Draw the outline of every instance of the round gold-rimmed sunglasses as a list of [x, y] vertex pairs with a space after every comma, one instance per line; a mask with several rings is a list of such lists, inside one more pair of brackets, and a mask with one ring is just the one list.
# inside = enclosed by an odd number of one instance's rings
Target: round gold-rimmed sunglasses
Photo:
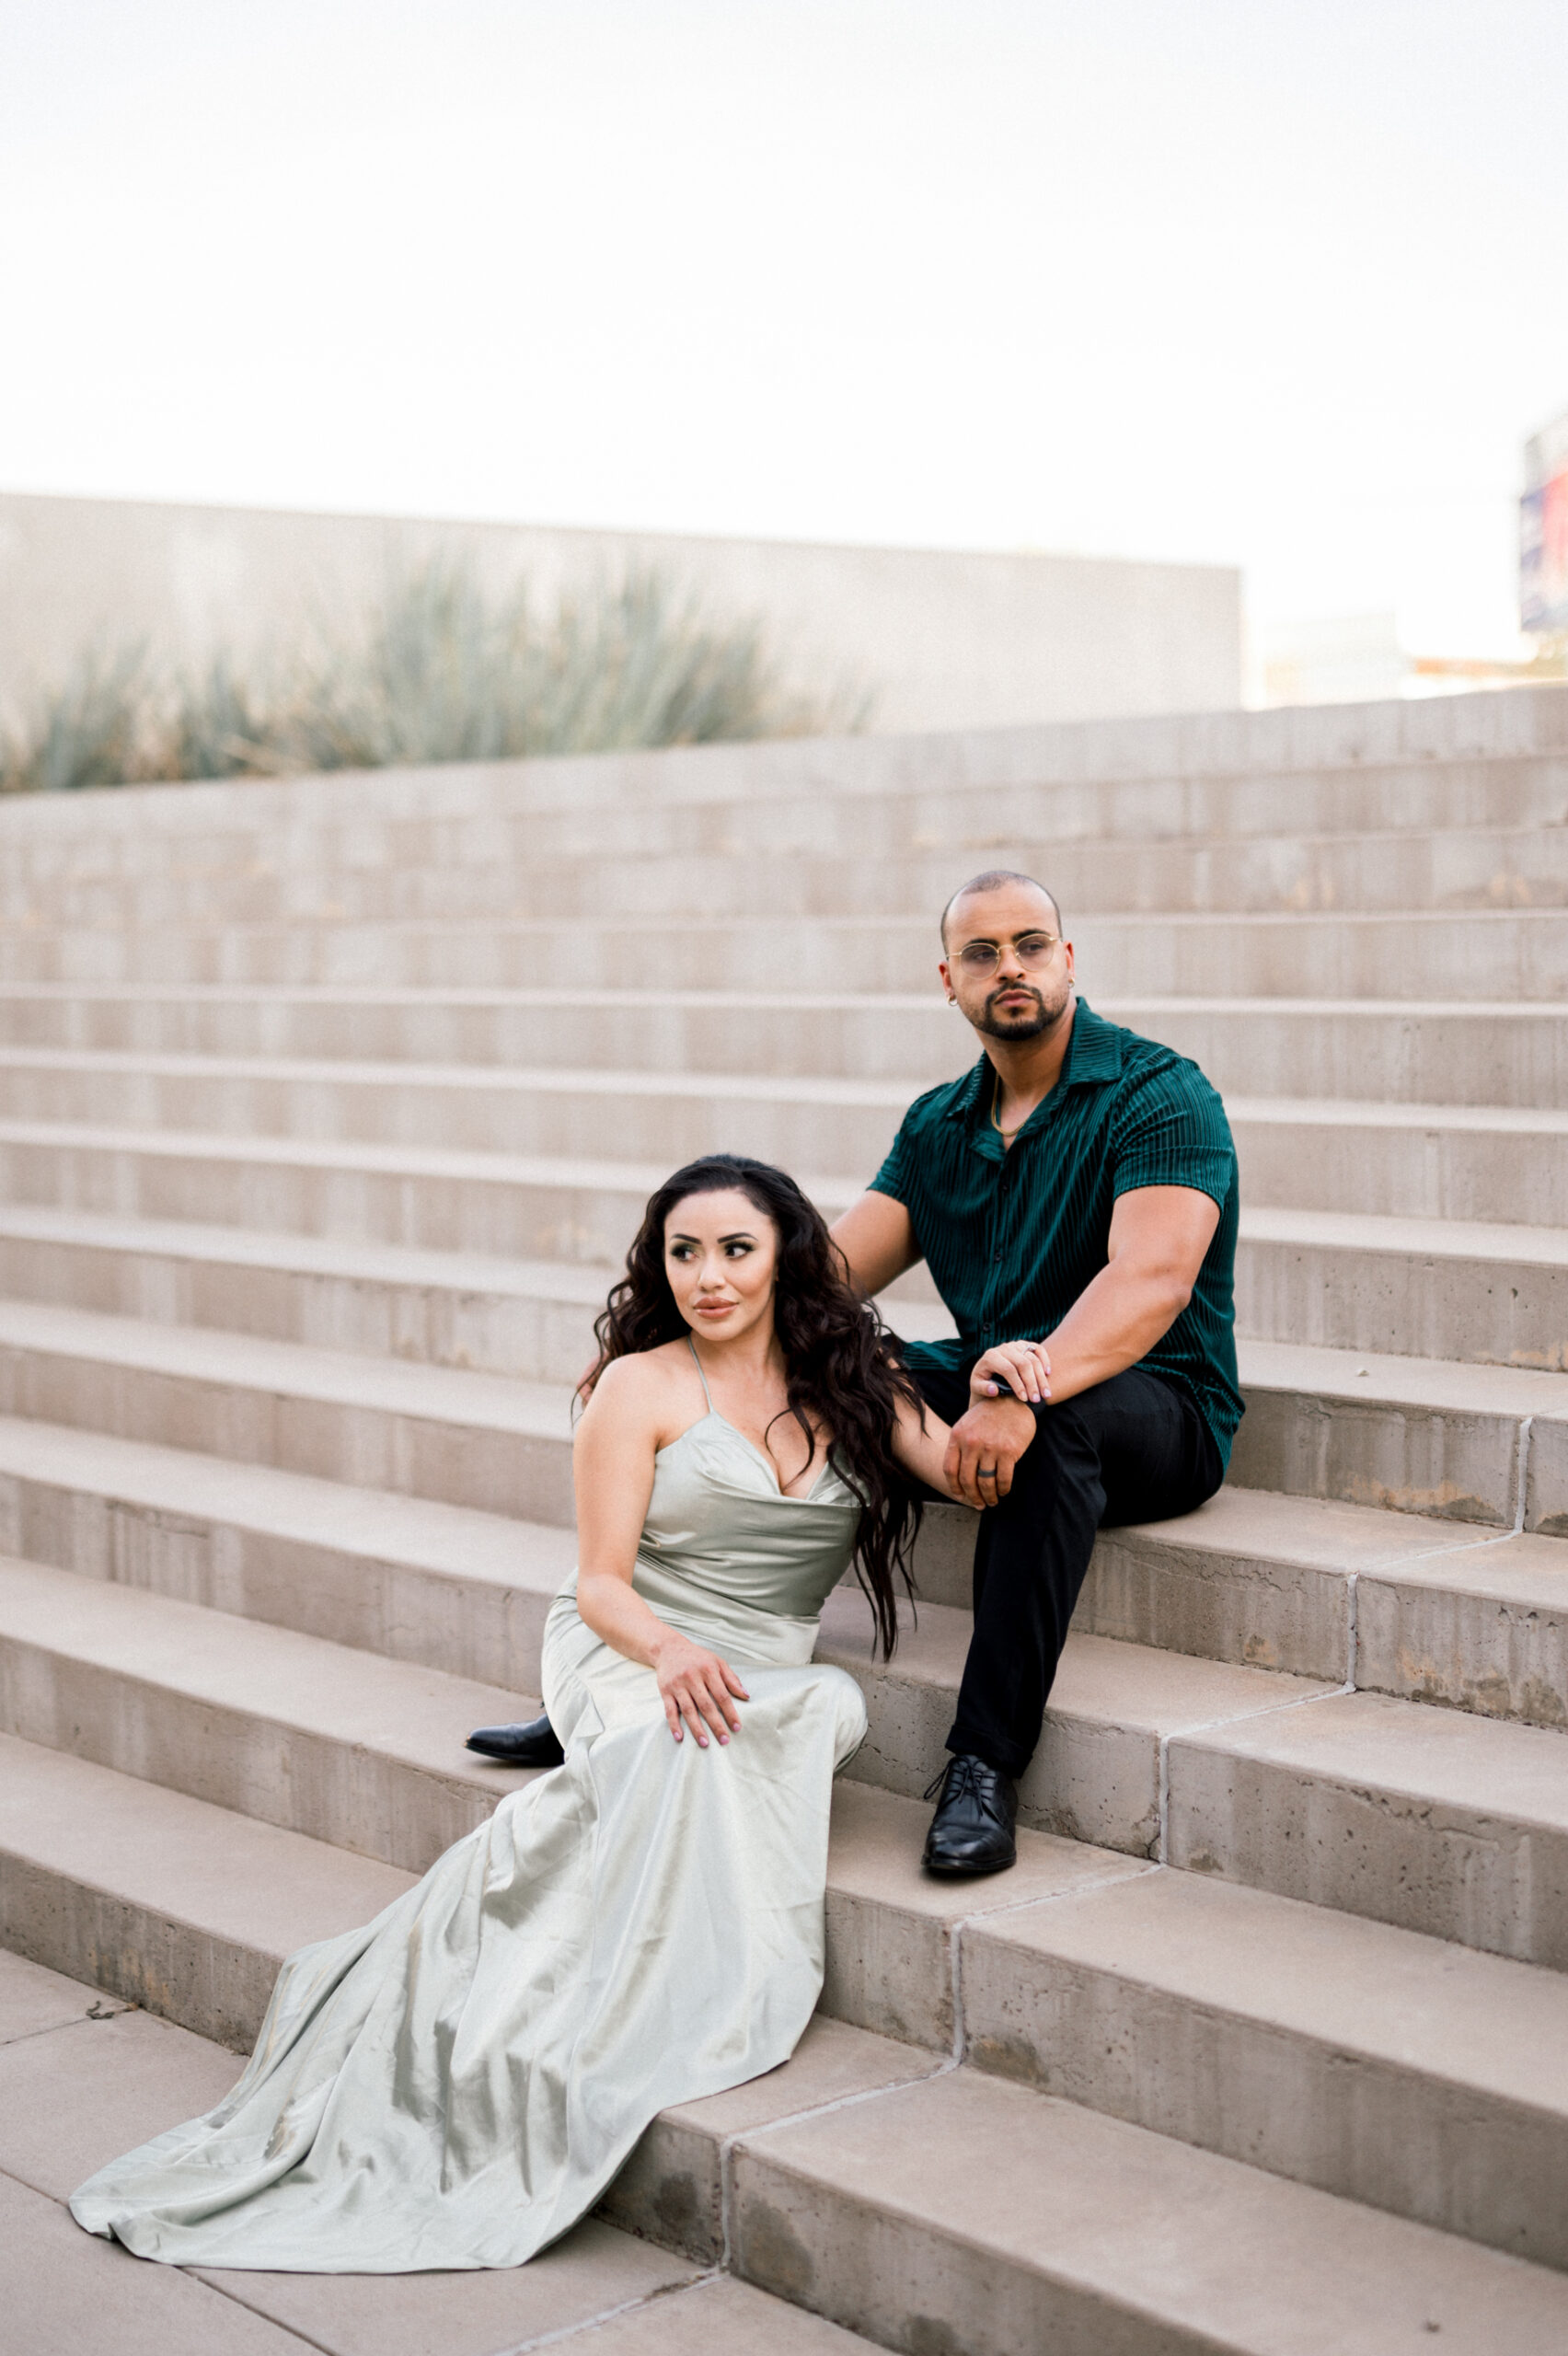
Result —
[[[955, 961], [968, 976], [983, 979], [995, 972], [999, 966], [1006, 943], [978, 940], [965, 943], [956, 953]], [[1050, 931], [1030, 931], [1016, 937], [1009, 945], [1020, 964], [1028, 971], [1048, 964], [1062, 938]]]

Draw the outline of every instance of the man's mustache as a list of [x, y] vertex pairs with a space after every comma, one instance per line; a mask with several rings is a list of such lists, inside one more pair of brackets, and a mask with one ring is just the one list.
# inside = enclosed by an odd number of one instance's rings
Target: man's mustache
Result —
[[1000, 986], [987, 996], [986, 1013], [994, 1012], [1002, 995], [1015, 996], [1020, 994], [1025, 994], [1032, 999], [1038, 1009], [1043, 1013], [1044, 1006], [1043, 995], [1036, 987], [1022, 982], [1014, 982]]

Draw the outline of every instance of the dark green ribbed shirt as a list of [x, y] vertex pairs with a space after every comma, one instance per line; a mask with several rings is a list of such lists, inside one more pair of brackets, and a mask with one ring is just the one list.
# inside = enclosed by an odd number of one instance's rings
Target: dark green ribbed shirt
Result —
[[964, 1078], [922, 1095], [910, 1108], [872, 1187], [905, 1205], [936, 1287], [960, 1329], [958, 1340], [907, 1345], [909, 1358], [963, 1368], [992, 1342], [1047, 1337], [1106, 1262], [1110, 1221], [1118, 1195], [1151, 1185], [1182, 1185], [1208, 1194], [1220, 1207], [1220, 1219], [1187, 1306], [1141, 1364], [1191, 1392], [1226, 1462], [1242, 1412], [1233, 1337], [1233, 1267], [1238, 1229], [1238, 1168], [1222, 1100], [1196, 1065], [1173, 1051], [1099, 1018], [1080, 998], [1061, 1076], [1006, 1151], [991, 1120], [995, 1069], [984, 1056]]

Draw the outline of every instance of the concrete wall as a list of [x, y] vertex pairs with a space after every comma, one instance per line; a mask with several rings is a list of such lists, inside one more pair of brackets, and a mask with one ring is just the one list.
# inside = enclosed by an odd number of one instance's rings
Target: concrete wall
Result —
[[287, 649], [327, 621], [349, 627], [408, 569], [442, 553], [465, 554], [497, 588], [525, 576], [539, 598], [646, 566], [698, 593], [714, 619], [756, 616], [790, 681], [818, 697], [840, 687], [870, 690], [874, 729], [905, 731], [1228, 708], [1240, 703], [1239, 574], [1232, 569], [1027, 554], [921, 551], [0, 494], [0, 704], [12, 712], [31, 688], [60, 677], [85, 646], [142, 640], [167, 664], [196, 664], [222, 646], [245, 658]]

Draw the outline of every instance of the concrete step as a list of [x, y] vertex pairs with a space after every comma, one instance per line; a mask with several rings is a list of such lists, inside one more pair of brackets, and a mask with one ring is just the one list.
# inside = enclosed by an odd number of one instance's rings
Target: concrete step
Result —
[[[617, 1156], [495, 1152], [340, 1138], [299, 1138], [111, 1125], [97, 1120], [76, 1123], [0, 1119], [0, 1195], [14, 1204], [70, 1207], [100, 1215], [339, 1238], [511, 1259], [619, 1264], [651, 1193], [687, 1149], [634, 1161], [625, 1133], [610, 1138]], [[1359, 1104], [1324, 1100], [1231, 1099], [1228, 1106], [1248, 1213], [1262, 1208], [1554, 1229], [1568, 1227], [1568, 1114], [1473, 1108]], [[838, 1151], [865, 1150], [846, 1175], [791, 1156], [785, 1161], [830, 1218], [850, 1201], [872, 1175], [904, 1107], [891, 1103], [859, 1120], [840, 1120], [829, 1143]], [[698, 1140], [744, 1148], [752, 1107], [715, 1099], [698, 1103]], [[595, 1135], [610, 1127], [613, 1115], [594, 1101]]]
[[1568, 1536], [1568, 1379], [1557, 1374], [1251, 1339], [1239, 1348], [1247, 1410], [1232, 1455], [1230, 1475], [1242, 1486], [1350, 1502], [1450, 1521]]
[[[1012, 2356], [1028, 2348], [1163, 2356], [1173, 2350], [1269, 2350], [1272, 2356], [1420, 2347], [1429, 2332], [1478, 2352], [1562, 2332], [1561, 2280], [1507, 2257], [1470, 2249], [1424, 2229], [1163, 2139], [1134, 2140], [1136, 2129], [965, 2069], [738, 2144], [735, 2160], [736, 2265], [754, 2283], [799, 2297], [890, 2348], [963, 2350], [966, 2356]], [[1485, 2255], [1498, 2272], [1480, 2279], [1470, 2269]], [[1501, 2232], [1511, 2230], [1513, 2214], [1499, 2202]]]
[[[570, 1391], [519, 1380], [15, 1299], [0, 1303], [0, 1413], [63, 1424], [536, 1520], [570, 1520]], [[1240, 1485], [1378, 1507], [1449, 1521], [1568, 1535], [1568, 1377], [1251, 1340], [1242, 1345], [1241, 1372], [1248, 1406], [1230, 1469]]]
[[566, 1390], [464, 1370], [340, 1354], [211, 1330], [172, 1326], [38, 1304], [0, 1304], [0, 1412], [112, 1435], [513, 1517], [565, 1525], [571, 1523], [570, 1394]]
[[1568, 2213], [1560, 2196], [1568, 2168], [1568, 1981], [1563, 1975], [1195, 1874], [1164, 1870], [1048, 1905], [994, 1917], [963, 1938], [964, 2024], [972, 2059], [1036, 2089], [1557, 2268], [1568, 2266]]
[[[288, 1627], [256, 1625], [193, 1603], [13, 1559], [0, 1591], [0, 1716], [8, 1730], [417, 1870], [485, 1814], [498, 1777], [461, 1751], [470, 1726], [518, 1715], [530, 1705], [497, 1685], [468, 1682], [420, 1664], [363, 1654]], [[1076, 1635], [1065, 1657], [1041, 1752], [1021, 1790], [1026, 1820], [1137, 1855], [1158, 1851], [1174, 1744], [1184, 1730], [1248, 1719], [1324, 1693], [1325, 1684]], [[890, 1666], [870, 1664], [865, 1614], [859, 1597], [847, 1592], [829, 1605], [824, 1647], [867, 1684], [873, 1727], [853, 1772], [884, 1788], [917, 1796], [940, 1759], [969, 1627], [963, 1611], [929, 1605]], [[1428, 1740], [1463, 1723], [1412, 1709]], [[1495, 1921], [1488, 1890], [1476, 1922]], [[1554, 1743], [1554, 1737], [1518, 1734], [1514, 1741]]]
[[[426, 1147], [387, 1147], [352, 1141], [312, 1141], [81, 1125], [0, 1123], [0, 1191], [12, 1204], [73, 1206], [91, 1214], [387, 1243], [414, 1250], [472, 1252], [492, 1258], [578, 1261], [602, 1268], [621, 1261], [650, 1195], [669, 1172], [671, 1163], [482, 1154]], [[804, 1180], [814, 1200], [836, 1212], [859, 1190], [860, 1180]]]
[[1568, 1225], [1568, 1120], [1556, 1111], [1301, 1099], [1232, 1099], [1226, 1105], [1238, 1149], [1243, 1203], [1297, 1210], [1551, 1228]]
[[[57, 1057], [115, 1074], [192, 1058], [195, 1072], [255, 1061], [282, 1079], [291, 1064], [380, 1065], [390, 1077], [456, 1065], [464, 1083], [538, 1069], [673, 1075], [736, 1070], [783, 1078], [895, 1079], [909, 1096], [969, 1068], [975, 1041], [936, 992], [841, 995], [584, 988], [498, 991], [53, 988], [0, 989], [0, 1070], [38, 1071]], [[1560, 1108], [1568, 1105], [1568, 1007], [1553, 1002], [1184, 999], [1096, 999], [1101, 1015], [1193, 1057], [1224, 1093]]]
[[576, 1560], [571, 1529], [518, 1520], [466, 1507], [47, 1423], [0, 1416], [0, 1553], [211, 1609], [521, 1694], [536, 1687], [545, 1616]]
[[910, 849], [864, 863], [828, 852], [738, 860], [706, 842], [676, 855], [635, 857], [600, 843], [581, 854], [390, 866], [278, 865], [270, 860], [185, 872], [164, 863], [146, 875], [95, 877], [72, 869], [37, 881], [12, 874], [0, 888], [0, 921], [8, 926], [94, 927], [383, 921], [700, 916], [719, 904], [738, 915], [927, 915], [932, 920], [957, 884], [982, 864], [1038, 871], [1069, 912], [1398, 910], [1568, 905], [1568, 827], [1527, 826], [1434, 832], [1276, 833], [1237, 838], [1032, 840], [1016, 832], [940, 850]]
[[[0, 926], [0, 980], [13, 989], [104, 987], [475, 989], [558, 988], [579, 981], [611, 989], [790, 990], [804, 977], [844, 992], [924, 992], [933, 987], [939, 944], [932, 917], [691, 919], [674, 928], [658, 922], [353, 925], [341, 921], [258, 928], [100, 928], [72, 931]], [[1568, 927], [1556, 908], [1425, 912], [1121, 916], [1067, 911], [1084, 988], [1093, 998], [1181, 997], [1560, 1001], [1568, 995]]]
[[[421, 1252], [390, 1244], [222, 1227], [107, 1218], [97, 1213], [18, 1203], [0, 1209], [0, 1294], [163, 1322], [240, 1331], [317, 1346], [564, 1382], [575, 1380], [594, 1348], [592, 1328], [616, 1272], [592, 1264]], [[1568, 1365], [1568, 1231], [1263, 1209], [1243, 1210], [1236, 1275], [1237, 1327], [1243, 1335], [1562, 1371]], [[935, 1303], [925, 1269], [912, 1272], [882, 1304], [891, 1322], [913, 1337], [914, 1302]]]
[[528, 1777], [482, 1762], [462, 1746], [470, 1727], [533, 1715], [537, 1699], [146, 1592], [11, 1558], [0, 1569], [0, 1729], [408, 1871], [423, 1872], [444, 1850], [487, 1819], [499, 1797]]
[[[1560, 826], [1568, 815], [1568, 764], [1560, 755], [1465, 761], [1315, 767], [1300, 771], [1053, 780], [1039, 773], [925, 785], [808, 776], [789, 788], [779, 780], [639, 794], [608, 805], [593, 793], [543, 798], [521, 773], [491, 769], [487, 791], [448, 771], [451, 783], [439, 806], [376, 811], [369, 781], [323, 780], [313, 793], [296, 787], [292, 816], [281, 824], [275, 796], [250, 811], [237, 799], [182, 826], [178, 812], [163, 826], [105, 827], [97, 841], [39, 827], [12, 846], [16, 873], [41, 884], [63, 873], [131, 882], [174, 864], [181, 876], [508, 865], [599, 853], [608, 827], [623, 855], [671, 859], [698, 847], [741, 860], [829, 853], [843, 859], [877, 861], [912, 851], [981, 851], [997, 844], [1247, 838], [1282, 834], [1435, 833]], [[346, 823], [342, 804], [360, 804]]]
[[411, 1886], [411, 1874], [0, 1731], [0, 1945], [243, 2052], [259, 2032], [280, 1962], [298, 1946], [352, 1929], [372, 1918]]
[[[1040, 1750], [1020, 1786], [1020, 1812], [1043, 1829], [1556, 1969], [1568, 1968], [1568, 1760], [1561, 1731], [1491, 1721], [1399, 1699], [1202, 1661], [1074, 1632], [1064, 1655]], [[819, 1651], [852, 1669], [867, 1693], [871, 1730], [851, 1774], [916, 1797], [924, 1760], [940, 1758], [971, 1631], [967, 1613], [929, 1604], [889, 1666], [871, 1661], [866, 1607], [847, 1592], [830, 1600]], [[1094, 1773], [1108, 1770], [1114, 1751], [1120, 1788], [1114, 1804]], [[1206, 1706], [1212, 1715], [1184, 1731], [1180, 1720]]]
[[[137, 1589], [13, 1558], [0, 1584], [0, 1726], [15, 1733], [418, 1871], [481, 1818], [510, 1779], [463, 1750], [471, 1727], [533, 1715], [532, 1698]], [[1331, 1690], [1318, 1682], [1075, 1635], [1065, 1653], [1040, 1751], [1020, 1791], [1022, 1819], [1043, 1830], [1138, 1856], [1159, 1853], [1163, 1749], [1176, 1733], [1284, 1705]], [[858, 1780], [917, 1798], [940, 1765], [970, 1626], [966, 1613], [929, 1605], [890, 1664], [870, 1666], [868, 1615], [858, 1594], [831, 1599], [820, 1652], [851, 1669], [867, 1689], [872, 1731], [850, 1771]]]
[[[1020, 1820], [1072, 1840], [1090, 1842], [1131, 1855], [1159, 1857], [1163, 1839], [1163, 1773], [1168, 1745], [1182, 1729], [1247, 1720], [1258, 1713], [1295, 1707], [1335, 1689], [1327, 1681], [1162, 1651], [1074, 1631], [1064, 1650], [1039, 1749], [1019, 1788]], [[869, 1610], [859, 1592], [845, 1588], [829, 1598], [817, 1654], [851, 1670], [867, 1694], [870, 1732], [847, 1772], [857, 1779], [910, 1797], [919, 1796], [941, 1764], [972, 1626], [968, 1611], [927, 1602], [889, 1663], [873, 1659]]]
[[198, 844], [215, 830], [280, 846], [302, 827], [325, 824], [360, 841], [367, 829], [395, 822], [586, 807], [610, 814], [663, 803], [716, 804], [816, 791], [843, 796], [917, 792], [945, 797], [978, 788], [1228, 779], [1261, 782], [1286, 801], [1324, 772], [1361, 780], [1374, 808], [1393, 797], [1401, 776], [1439, 778], [1472, 769], [1515, 776], [1520, 764], [1557, 758], [1568, 751], [1568, 721], [1560, 687], [1551, 685], [1427, 700], [1154, 716], [896, 735], [779, 740], [525, 760], [462, 763], [291, 779], [123, 788], [44, 801], [19, 797], [4, 813], [12, 848], [69, 842], [82, 857], [109, 864], [121, 840], [159, 838], [172, 848]]
[[[1042, 2341], [1145, 2356], [1209, 2349], [1306, 2356], [1301, 2323], [1338, 2356], [1389, 2356], [1435, 2327], [1454, 2349], [1486, 2356], [1498, 2346], [1550, 2347], [1568, 2326], [1568, 2291], [1556, 2274], [1114, 2117], [967, 2067], [954, 2071], [917, 2046], [819, 2017], [787, 2067], [741, 2090], [666, 2112], [649, 2132], [605, 2203], [607, 2212], [709, 2263], [722, 2254], [751, 2281], [865, 2329], [883, 2344], [1011, 2356]], [[29, 1953], [242, 2048], [258, 2026], [273, 1971], [288, 1946], [345, 1928], [396, 1895], [404, 1879], [303, 1840], [76, 1761], [0, 1738], [0, 1908], [7, 1923], [26, 1896]], [[1381, 2119], [1346, 2099], [1343, 2050], [1332, 2048], [1332, 1995], [1319, 1984], [1315, 2020], [1291, 2024], [1315, 2107], [1301, 2133], [1340, 2126], [1352, 2169], [1375, 2146]], [[1479, 2080], [1484, 2132], [1516, 2119], [1506, 2026], [1481, 2063], [1455, 2085], [1397, 2082], [1404, 2110], [1433, 2112], [1440, 2132]], [[1553, 2122], [1549, 2116], [1491, 2182], [1483, 2223], [1510, 2246], [1536, 2234], [1543, 2202], [1528, 2172]], [[1002, 2049], [988, 2008], [970, 2021], [967, 1971], [959, 2045], [1022, 2063], [1024, 2040]], [[960, 1934], [988, 2007], [1003, 1946], [980, 1923]], [[1080, 1913], [1106, 1890], [1003, 1914], [994, 1926]], [[1169, 2045], [1146, 2091], [1202, 2078], [1202, 2061], [1172, 2071]], [[1042, 1965], [1024, 1946], [1017, 1980], [1020, 2007], [1037, 1997]], [[1405, 1941], [1400, 1958], [1407, 1994], [1427, 1942]], [[1403, 2177], [1430, 2170], [1426, 2149], [1404, 2155]], [[1518, 2043], [1541, 2024], [1514, 2008]], [[1534, 1998], [1539, 1975], [1496, 1964], [1516, 1975]], [[951, 2161], [932, 2182], [929, 2151]]]
[[[874, 1173], [918, 1087], [909, 1080], [769, 1079], [708, 1073], [220, 1059], [12, 1048], [0, 1055], [0, 1120], [5, 1137], [51, 1128], [133, 1129], [156, 1133], [394, 1146], [426, 1151], [435, 1137], [444, 1150], [548, 1160], [623, 1160], [667, 1171], [691, 1156], [717, 1149], [746, 1150], [799, 1172]], [[1568, 1224], [1536, 1206], [1557, 1201], [1539, 1173], [1568, 1129], [1568, 1114], [1557, 1110], [1358, 1103], [1343, 1100], [1231, 1098], [1228, 1107], [1249, 1201], [1417, 1217], [1491, 1218], [1530, 1227]], [[1282, 1198], [1279, 1153], [1298, 1144], [1302, 1130], [1324, 1130], [1323, 1155], [1343, 1165], [1372, 1134], [1375, 1165], [1356, 1195], [1325, 1202], [1301, 1199], [1326, 1185], [1303, 1172]], [[1512, 1153], [1521, 1169], [1505, 1200], [1489, 1210], [1474, 1202], [1475, 1177]], [[1397, 1176], [1412, 1165], [1424, 1181], [1412, 1196], [1395, 1193]], [[1259, 1190], [1248, 1184], [1251, 1168], [1261, 1164]]]
[[[111, 1992], [245, 2050], [260, 2026], [277, 1962], [294, 1946], [367, 1920], [408, 1888], [413, 1874], [189, 1793], [0, 1729], [0, 1942], [57, 1969], [88, 1974]], [[924, 2048], [921, 2068], [954, 2044], [952, 1944], [962, 1923], [1150, 1869], [1129, 1859], [1025, 1829], [1017, 1865], [1006, 1880], [955, 1888], [926, 1877], [917, 1865], [928, 1808], [867, 1787], [841, 1783], [835, 1790], [826, 1904], [828, 1960], [824, 2002], [833, 2019]], [[498, 1772], [489, 1797], [492, 1807], [506, 1780]], [[259, 1968], [248, 1967], [244, 1949], [259, 1949]]]
[[1560, 1372], [1568, 1368], [1568, 1230], [1262, 1207], [1243, 1208], [1236, 1272], [1236, 1327], [1245, 1335], [1431, 1358], [1538, 1368]]
[[[18, 1415], [548, 1522], [570, 1519], [570, 1392], [509, 1378], [15, 1299], [0, 1303], [0, 1414]], [[1373, 1506], [1453, 1521], [1568, 1535], [1568, 1377], [1252, 1340], [1241, 1345], [1241, 1373], [1249, 1408], [1233, 1452], [1232, 1475], [1241, 1485]], [[905, 1322], [931, 1322], [917, 1307]]]
[[[1102, 1530], [1073, 1620], [1074, 1630], [1137, 1646], [1291, 1672], [1458, 1711], [1555, 1728], [1568, 1727], [1568, 1550], [1559, 1539], [1499, 1531], [1332, 1501], [1227, 1485], [1198, 1512], [1167, 1522]], [[928, 1507], [917, 1554], [921, 1600], [964, 1608], [969, 1600], [975, 1524], [964, 1507]]]
[[[0, 1417], [0, 1551], [521, 1692], [536, 1683], [544, 1614], [575, 1559], [570, 1530], [72, 1427]], [[1073, 1623], [1078, 1632], [1218, 1661], [1281, 1670], [1497, 1717], [1559, 1727], [1568, 1724], [1568, 1551], [1559, 1540], [1466, 1530], [1461, 1524], [1226, 1486], [1201, 1512], [1167, 1523], [1102, 1531]], [[963, 1609], [968, 1603], [975, 1524], [964, 1507], [929, 1507], [916, 1556], [921, 1600]]]
[[[1060, 845], [1080, 841], [1216, 839], [1272, 837], [1286, 830], [1334, 836], [1365, 830], [1429, 832], [1561, 826], [1568, 817], [1568, 761], [1551, 757], [1315, 768], [1283, 779], [1264, 774], [968, 783], [964, 788], [845, 792], [836, 786], [685, 802], [669, 796], [631, 803], [616, 815], [616, 842], [627, 853], [667, 859], [718, 843], [732, 858], [773, 857], [827, 852], [847, 859], [881, 860], [911, 850], [970, 850], [1018, 840]], [[551, 810], [460, 821], [439, 831], [416, 824], [357, 833], [354, 848], [383, 865], [410, 864], [437, 855], [455, 864], [593, 853], [604, 839], [605, 814], [563, 800]], [[336, 844], [295, 837], [289, 850], [302, 864], [326, 861]], [[207, 837], [206, 857], [232, 860], [244, 838]]]
[[876, 1167], [914, 1091], [905, 1080], [759, 1078], [630, 1071], [218, 1058], [12, 1049], [0, 1053], [0, 1119], [13, 1122], [103, 1125], [259, 1136], [287, 1136], [422, 1146], [439, 1137], [449, 1149], [580, 1158], [612, 1144], [628, 1159], [663, 1162], [666, 1171], [696, 1153], [730, 1146], [800, 1169]]
[[[1328, 1682], [1165, 1652], [1073, 1632], [1063, 1652], [1039, 1747], [1019, 1786], [1019, 1820], [1034, 1828], [1137, 1857], [1159, 1857], [1164, 1835], [1164, 1775], [1168, 1747], [1181, 1732], [1245, 1721], [1265, 1712], [1292, 1709], [1337, 1689]], [[847, 1772], [853, 1779], [917, 1799], [941, 1765], [972, 1626], [967, 1611], [927, 1603], [889, 1663], [873, 1658], [870, 1611], [859, 1593], [842, 1588], [828, 1600], [816, 1654], [851, 1671], [866, 1693], [870, 1730]]]
[[1568, 1768], [1562, 1732], [1495, 1722], [1364, 1692], [1170, 1742], [1167, 1756], [1167, 1859], [1173, 1865], [1557, 1969], [1568, 1968]]
[[477, 1254], [420, 1252], [387, 1244], [237, 1229], [121, 1219], [44, 1207], [0, 1207], [0, 1294], [139, 1319], [247, 1334], [327, 1349], [554, 1381], [574, 1381], [595, 1351], [592, 1321], [603, 1310], [614, 1270], [569, 1261], [512, 1261]]

